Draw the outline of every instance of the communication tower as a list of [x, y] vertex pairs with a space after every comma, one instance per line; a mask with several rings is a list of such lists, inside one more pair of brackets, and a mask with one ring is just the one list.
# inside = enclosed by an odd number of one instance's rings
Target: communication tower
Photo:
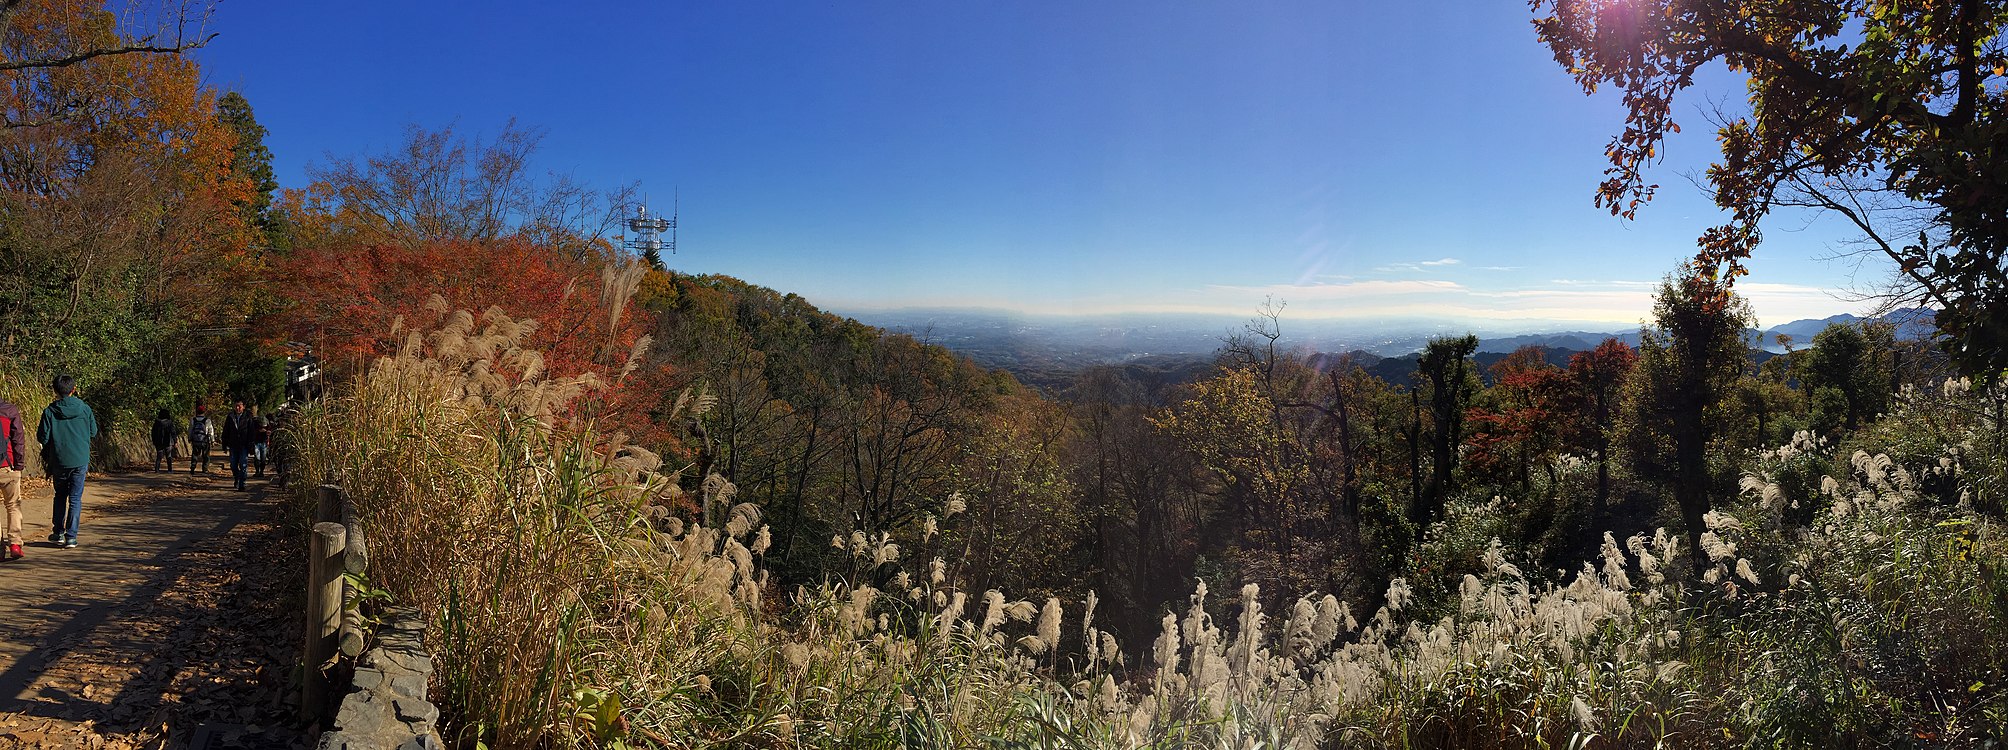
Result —
[[[663, 266], [662, 252], [665, 248], [673, 255], [676, 251], [678, 218], [680, 214], [680, 195], [671, 216], [652, 215], [645, 204], [639, 207], [636, 216], [627, 219], [625, 223], [632, 235], [624, 239], [623, 246], [635, 252], [652, 265], [659, 268]], [[671, 236], [665, 241], [662, 237], [665, 231]]]

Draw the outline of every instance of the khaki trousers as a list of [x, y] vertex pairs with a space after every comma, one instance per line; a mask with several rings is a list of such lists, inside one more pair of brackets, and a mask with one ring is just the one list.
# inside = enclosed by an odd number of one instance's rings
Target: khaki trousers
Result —
[[22, 527], [23, 515], [21, 509], [21, 475], [19, 471], [9, 468], [0, 468], [0, 507], [4, 507], [4, 524], [0, 529], [4, 534], [0, 541], [10, 545], [25, 544]]

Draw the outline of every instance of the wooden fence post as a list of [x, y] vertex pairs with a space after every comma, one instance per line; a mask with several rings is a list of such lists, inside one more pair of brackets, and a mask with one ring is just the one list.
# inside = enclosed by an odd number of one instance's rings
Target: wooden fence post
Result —
[[[367, 539], [364, 526], [356, 519], [352, 507], [344, 502], [341, 512], [341, 525], [347, 530], [341, 561], [343, 572], [361, 577], [367, 573], [369, 561]], [[343, 609], [341, 631], [338, 638], [340, 652], [345, 656], [352, 659], [360, 655], [364, 640], [361, 611], [345, 609]]]
[[339, 522], [342, 518], [343, 497], [341, 488], [337, 485], [329, 484], [322, 484], [317, 489], [317, 506], [314, 521], [319, 522]]
[[[338, 523], [322, 522], [314, 526], [311, 538], [307, 598], [308, 621], [305, 636], [301, 711], [309, 718], [320, 718], [326, 704], [328, 687], [322, 668], [336, 652], [344, 602], [343, 578], [346, 529]], [[324, 499], [328, 488], [322, 487]]]
[[344, 500], [340, 505], [339, 518], [335, 520], [347, 529], [344, 566], [348, 573], [360, 575], [366, 572], [368, 565], [368, 552], [365, 529], [357, 517], [353, 507]]

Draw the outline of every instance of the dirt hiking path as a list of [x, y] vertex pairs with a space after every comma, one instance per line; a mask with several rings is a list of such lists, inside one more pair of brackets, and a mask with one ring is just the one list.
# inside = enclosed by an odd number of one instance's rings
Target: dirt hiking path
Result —
[[62, 549], [48, 541], [52, 485], [34, 480], [24, 486], [26, 558], [0, 562], [0, 748], [307, 748], [312, 733], [293, 719], [294, 668], [300, 635], [301, 535], [287, 532], [264, 480], [253, 480], [250, 492], [234, 492], [226, 472], [192, 476], [184, 468], [180, 473], [128, 472], [92, 475], [87, 481], [78, 549]]

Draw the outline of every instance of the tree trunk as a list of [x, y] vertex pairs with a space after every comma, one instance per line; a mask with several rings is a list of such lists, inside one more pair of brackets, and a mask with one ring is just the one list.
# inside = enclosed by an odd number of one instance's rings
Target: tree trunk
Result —
[[1344, 518], [1356, 518], [1358, 511], [1357, 467], [1350, 427], [1348, 407], [1339, 375], [1335, 369], [1329, 376], [1333, 386], [1336, 411], [1342, 474], [1341, 507]]
[[1411, 422], [1409, 432], [1409, 455], [1411, 483], [1411, 500], [1410, 511], [1411, 519], [1419, 529], [1425, 523], [1429, 511], [1423, 489], [1423, 482], [1420, 464], [1420, 416], [1419, 393], [1411, 388]]
[[1593, 510], [1593, 518], [1600, 521], [1607, 513], [1610, 486], [1608, 452], [1608, 446], [1597, 449], [1597, 488]]

